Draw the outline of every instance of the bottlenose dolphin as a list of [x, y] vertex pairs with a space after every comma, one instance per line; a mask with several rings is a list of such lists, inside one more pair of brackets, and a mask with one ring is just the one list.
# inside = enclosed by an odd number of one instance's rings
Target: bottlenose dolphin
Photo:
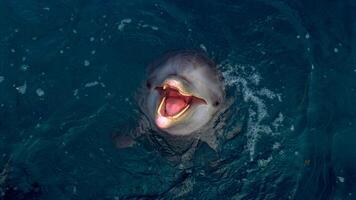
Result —
[[[223, 123], [218, 118], [228, 106], [225, 94], [224, 86], [221, 75], [217, 69], [215, 63], [211, 60], [203, 53], [195, 51], [179, 51], [164, 55], [150, 64], [148, 68], [148, 77], [136, 95], [142, 116], [140, 120], [130, 120], [131, 122], [136, 121], [140, 122], [133, 131], [131, 129], [129, 136], [134, 140], [140, 140], [137, 138], [147, 138], [152, 142], [159, 145], [160, 149], [168, 148], [172, 151], [177, 152], [187, 152], [187, 149], [193, 149], [197, 145], [197, 141], [201, 141], [205, 142], [215, 150], [217, 146], [217, 135], [216, 130], [222, 129]], [[133, 143], [128, 141], [128, 137], [117, 133], [114, 137], [119, 148], [124, 148], [126, 143], [132, 146]], [[130, 128], [123, 127], [119, 132]]]

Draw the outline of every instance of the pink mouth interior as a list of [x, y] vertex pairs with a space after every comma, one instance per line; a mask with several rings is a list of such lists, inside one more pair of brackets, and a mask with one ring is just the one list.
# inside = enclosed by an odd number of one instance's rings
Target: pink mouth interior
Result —
[[192, 98], [188, 96], [184, 96], [178, 93], [180, 92], [170, 89], [168, 91], [167, 89], [165, 104], [165, 114], [167, 114], [169, 116], [173, 116], [177, 114], [182, 111], [185, 107], [189, 105], [191, 99]]
[[163, 117], [171, 117], [176, 115], [186, 108], [188, 106], [192, 104], [207, 104], [205, 100], [199, 98], [194, 96], [186, 96], [181, 94], [176, 88], [168, 86], [164, 90], [163, 87], [156, 87], [161, 96], [161, 101], [164, 101], [163, 104], [162, 108], [158, 111]]

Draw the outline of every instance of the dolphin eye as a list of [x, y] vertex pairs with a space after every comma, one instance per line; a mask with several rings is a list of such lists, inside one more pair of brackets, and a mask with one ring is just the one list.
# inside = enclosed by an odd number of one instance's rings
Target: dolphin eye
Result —
[[221, 105], [220, 104], [220, 102], [218, 101], [216, 101], [212, 104], [215, 106]]
[[151, 89], [152, 85], [151, 82], [147, 81], [146, 83], [146, 87], [149, 89]]

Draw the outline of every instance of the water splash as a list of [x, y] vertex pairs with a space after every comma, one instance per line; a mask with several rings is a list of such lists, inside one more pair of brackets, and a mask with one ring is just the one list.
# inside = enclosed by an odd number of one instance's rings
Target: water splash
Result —
[[258, 140], [263, 134], [267, 134], [273, 136], [278, 134], [278, 130], [283, 122], [284, 118], [281, 112], [273, 122], [274, 123], [269, 124], [267, 119], [270, 117], [268, 112], [268, 108], [266, 104], [266, 100], [274, 100], [280, 102], [282, 101], [282, 96], [265, 87], [261, 87], [260, 84], [262, 80], [261, 76], [253, 66], [248, 66], [236, 64], [232, 64], [227, 61], [221, 64], [219, 68], [224, 78], [224, 83], [227, 88], [232, 88], [236, 90], [236, 92], [241, 93], [243, 98], [244, 103], [246, 103], [248, 107], [248, 111], [247, 130], [246, 134], [247, 140], [247, 149], [249, 153], [251, 162], [252, 160], [253, 162], [256, 149], [256, 144]]

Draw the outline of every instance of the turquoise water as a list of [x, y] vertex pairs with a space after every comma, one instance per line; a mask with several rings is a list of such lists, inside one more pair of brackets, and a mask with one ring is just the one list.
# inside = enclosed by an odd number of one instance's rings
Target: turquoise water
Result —
[[[190, 1], [186, 0], [166, 1], [123, 0], [59, 1], [1, 0], [0, 8], [0, 199], [237, 199], [356, 199], [355, 106], [356, 98], [355, 23], [356, 3], [352, 1], [234, 1], [224, 0]], [[126, 148], [116, 148], [111, 136], [116, 133], [132, 133], [142, 115], [137, 103], [137, 91], [145, 80], [147, 64], [166, 52], [178, 49], [198, 49], [206, 52], [218, 65], [218, 69], [223, 75], [227, 97], [232, 103], [221, 119], [223, 126], [216, 128], [215, 151], [203, 141], [199, 142], [191, 159], [186, 162], [173, 161], [159, 145], [153, 144], [143, 137]]]

